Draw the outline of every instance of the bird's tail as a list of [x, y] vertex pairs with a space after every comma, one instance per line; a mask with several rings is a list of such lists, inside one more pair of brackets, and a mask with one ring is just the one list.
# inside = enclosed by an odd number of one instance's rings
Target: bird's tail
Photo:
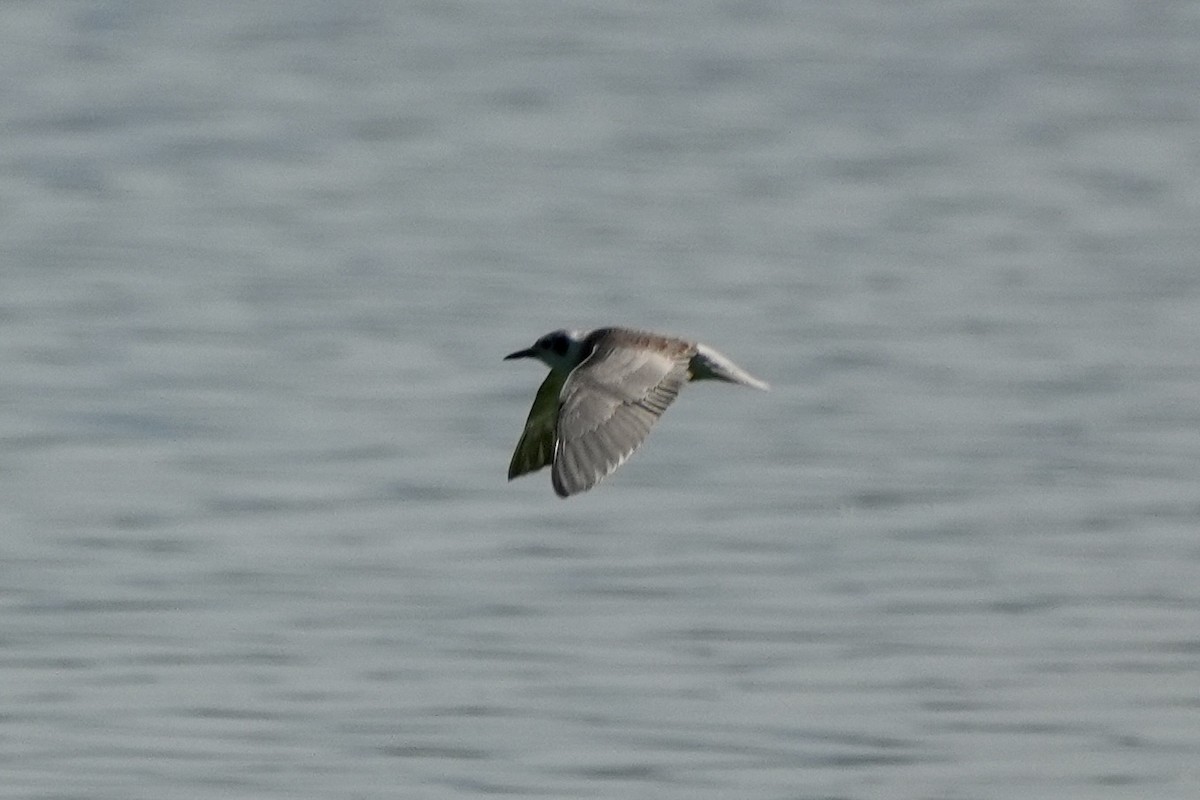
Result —
[[742, 385], [762, 390], [769, 390], [769, 384], [754, 377], [739, 367], [724, 355], [702, 344], [698, 344], [696, 355], [692, 357], [689, 366], [691, 380], [700, 380], [713, 379]]

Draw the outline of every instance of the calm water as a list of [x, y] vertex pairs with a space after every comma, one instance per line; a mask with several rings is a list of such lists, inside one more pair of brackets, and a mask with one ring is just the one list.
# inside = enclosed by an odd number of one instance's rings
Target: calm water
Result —
[[[0, 13], [0, 795], [7, 798], [465, 798], [478, 796], [802, 800], [1199, 797], [1200, 781], [1200, 13], [1192, 2], [565, 2], [5, 3]], [[555, 326], [628, 323], [702, 338], [775, 385], [770, 395], [711, 385], [689, 389], [639, 455], [592, 494], [559, 502], [544, 474], [506, 484], [505, 468], [542, 370], [499, 360]]]

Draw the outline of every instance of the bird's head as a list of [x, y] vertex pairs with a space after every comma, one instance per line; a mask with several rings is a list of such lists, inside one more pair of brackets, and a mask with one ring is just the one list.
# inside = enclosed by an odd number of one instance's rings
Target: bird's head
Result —
[[588, 331], [562, 330], [555, 330], [541, 337], [530, 347], [505, 356], [505, 360], [528, 358], [537, 358], [554, 370], [571, 370], [586, 357], [584, 340]]

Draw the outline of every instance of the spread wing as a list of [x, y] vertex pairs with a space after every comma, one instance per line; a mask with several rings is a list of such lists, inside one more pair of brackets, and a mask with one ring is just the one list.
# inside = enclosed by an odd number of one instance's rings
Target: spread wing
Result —
[[522, 435], [518, 443], [509, 466], [508, 475], [509, 480], [540, 469], [552, 462], [555, 443], [555, 433], [559, 411], [559, 398], [565, 378], [559, 373], [552, 370], [538, 389]]
[[688, 379], [688, 366], [691, 349], [686, 342], [670, 341], [671, 347], [664, 349], [601, 342], [591, 356], [570, 373], [563, 388], [553, 462], [552, 481], [556, 492], [561, 498], [586, 491], [621, 465], [644, 440], [652, 427]]

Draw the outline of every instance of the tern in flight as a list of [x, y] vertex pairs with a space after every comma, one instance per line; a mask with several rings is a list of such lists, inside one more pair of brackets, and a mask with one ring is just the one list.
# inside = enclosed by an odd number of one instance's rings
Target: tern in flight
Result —
[[557, 330], [540, 337], [531, 347], [510, 354], [504, 359], [537, 358], [551, 369], [537, 392], [522, 435], [514, 453], [508, 471], [509, 480], [552, 464], [552, 488], [561, 498], [585, 492], [620, 466], [638, 448], [686, 382], [711, 379], [767, 390], [768, 384], [750, 375], [720, 353], [699, 342], [618, 327], [589, 330]]

